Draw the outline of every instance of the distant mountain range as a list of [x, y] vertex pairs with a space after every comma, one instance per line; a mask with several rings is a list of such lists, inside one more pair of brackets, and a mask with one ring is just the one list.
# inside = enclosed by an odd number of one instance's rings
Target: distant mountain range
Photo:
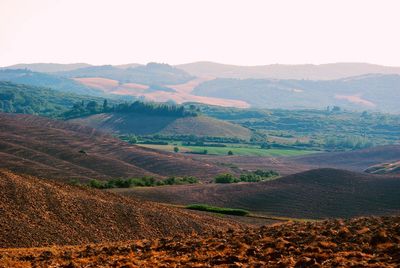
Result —
[[[247, 79], [251, 78], [258, 79], [296, 79], [319, 80], [329, 80], [369, 74], [400, 74], [400, 67], [385, 66], [381, 65], [365, 63], [332, 63], [316, 65], [312, 64], [300, 64], [296, 65], [276, 64], [253, 66], [246, 66], [232, 65], [203, 61], [177, 65], [173, 66], [182, 70], [193, 76], [200, 77], [230, 78]], [[89, 67], [105, 67], [103, 66], [96, 66], [85, 63], [62, 64], [54, 63], [35, 63], [31, 64], [18, 64], [0, 68], [1, 69], [28, 69], [33, 71], [53, 73], [56, 72], [66, 72]], [[136, 63], [128, 63], [130, 64], [112, 65], [105, 65], [121, 69], [136, 68], [144, 65]]]
[[[228, 65], [209, 62], [198, 62], [173, 66], [167, 64], [151, 63], [144, 65], [136, 64], [93, 66], [85, 63], [71, 64], [21, 64], [5, 67], [0, 70], [0, 80], [23, 84], [52, 88], [59, 91], [94, 95], [101, 94], [127, 96], [158, 102], [166, 102], [170, 101], [178, 103], [195, 102], [217, 105], [244, 108], [248, 107], [269, 108], [304, 109], [315, 108], [320, 109], [329, 106], [339, 106], [352, 110], [372, 110], [385, 112], [400, 113], [400, 67], [392, 67], [361, 63], [337, 63], [317, 65], [285, 65], [243, 66]], [[25, 68], [22, 70], [9, 70], [15, 68]]]
[[252, 78], [257, 79], [290, 79], [323, 80], [330, 80], [369, 74], [400, 74], [400, 67], [393, 67], [364, 63], [335, 63], [316, 65], [311, 64], [295, 65], [288, 65], [278, 64], [254, 66], [244, 66], [230, 65], [211, 62], [196, 62], [175, 66], [178, 68], [184, 70], [194, 76], [209, 76], [221, 78], [227, 78], [248, 79]]
[[376, 74], [333, 80], [287, 80], [265, 79], [235, 79], [219, 78], [205, 82], [196, 87], [191, 93], [195, 95], [218, 98], [224, 98], [244, 101], [254, 107], [265, 108], [282, 108], [293, 109], [322, 108], [334, 105], [353, 110], [374, 110], [400, 113], [400, 75], [394, 74], [390, 75]]

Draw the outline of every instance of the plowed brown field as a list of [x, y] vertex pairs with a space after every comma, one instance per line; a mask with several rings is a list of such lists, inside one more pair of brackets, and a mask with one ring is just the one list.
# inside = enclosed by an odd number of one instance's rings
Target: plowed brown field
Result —
[[151, 176], [155, 177], [192, 175], [201, 178], [209, 178], [224, 171], [222, 167], [217, 167], [210, 163], [204, 163], [181, 155], [158, 151], [128, 144], [92, 128], [36, 116], [29, 115], [0, 113], [0, 167], [43, 177], [65, 180], [78, 179], [83, 180], [94, 179], [105, 179], [123, 177]]
[[29, 247], [51, 245], [75, 245], [85, 243], [92, 243], [118, 241], [146, 238], [154, 238], [208, 232], [212, 230], [224, 230], [228, 228], [237, 228], [240, 224], [220, 218], [150, 202], [143, 201], [133, 198], [127, 198], [103, 191], [68, 185], [26, 175], [21, 175], [5, 170], [0, 170], [0, 248], [11, 247]]
[[229, 230], [225, 232], [215, 232], [209, 235], [191, 235], [185, 238], [175, 238], [134, 241], [121, 243], [94, 245], [84, 245], [76, 247], [58, 247], [35, 249], [10, 249], [0, 250], [0, 266], [5, 267], [377, 267], [400, 267], [400, 217], [386, 217], [384, 218], [362, 218], [350, 220], [334, 220], [311, 223], [290, 223], [256, 229], [238, 230]]

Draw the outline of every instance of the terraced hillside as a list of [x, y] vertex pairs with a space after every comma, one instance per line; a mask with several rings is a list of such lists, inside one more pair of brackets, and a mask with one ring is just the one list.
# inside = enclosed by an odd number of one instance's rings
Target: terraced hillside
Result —
[[168, 135], [188, 135], [207, 136], [230, 137], [235, 137], [246, 140], [249, 140], [251, 136], [251, 131], [248, 129], [241, 126], [224, 121], [202, 116], [176, 118], [178, 117], [139, 114], [135, 114], [131, 113], [127, 114], [119, 113], [103, 113], [70, 120], [72, 122], [89, 126], [107, 132], [122, 134], [135, 134], [139, 135], [156, 134], [156, 133]]
[[49, 245], [65, 245], [100, 242], [106, 242], [145, 238], [157, 238], [165, 236], [184, 235], [228, 228], [237, 228], [237, 224], [198, 213], [194, 213], [132, 198], [127, 198], [109, 193], [81, 187], [72, 186], [30, 176], [17, 174], [0, 168], [0, 247], [33, 247]]
[[399, 245], [400, 241], [399, 225], [400, 217], [386, 217], [382, 218], [361, 218], [343, 221], [337, 220], [309, 223], [290, 223], [250, 230], [218, 232], [204, 236], [192, 235], [181, 239], [175, 238], [123, 242], [110, 244], [86, 245], [75, 247], [54, 247], [35, 249], [8, 249], [0, 250], [1, 257], [0, 266], [19, 267], [149, 267], [398, 267], [400, 263]]
[[62, 122], [31, 115], [9, 114], [0, 113], [0, 167], [48, 178], [62, 179], [67, 181], [71, 179], [77, 179], [86, 180], [90, 178], [103, 179], [123, 177], [151, 176], [155, 177], [192, 175], [201, 178], [211, 177], [224, 170], [209, 163], [205, 163], [175, 154], [157, 151], [128, 144], [91, 128], [80, 125]]
[[283, 177], [275, 180], [258, 183], [216, 184], [184, 186], [175, 186], [159, 188], [127, 189], [120, 189], [114, 191], [124, 195], [138, 197], [148, 200], [180, 204], [202, 203], [224, 207], [243, 208], [256, 213], [287, 217], [320, 219], [327, 218], [350, 217], [372, 215], [383, 215], [400, 214], [400, 178], [357, 173], [342, 170], [330, 169], [316, 169]]

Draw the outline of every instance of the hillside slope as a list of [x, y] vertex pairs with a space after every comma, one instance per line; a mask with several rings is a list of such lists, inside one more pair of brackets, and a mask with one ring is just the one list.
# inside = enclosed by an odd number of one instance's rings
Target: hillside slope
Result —
[[381, 164], [379, 163], [395, 162], [400, 159], [400, 145], [387, 145], [383, 146], [378, 146], [370, 148], [344, 152], [337, 152], [313, 154], [296, 157], [289, 159], [297, 164], [307, 165], [314, 168], [321, 167], [327, 167], [357, 171], [361, 172], [374, 165]]
[[31, 86], [43, 87], [67, 93], [81, 94], [98, 96], [102, 95], [102, 92], [94, 88], [90, 87], [78, 82], [71, 79], [61, 77], [51, 74], [36, 72], [31, 71], [26, 69], [7, 69], [3, 70], [0, 70], [0, 81], [6, 81], [18, 84], [23, 84]]
[[248, 140], [251, 136], [251, 131], [239, 125], [238, 125], [208, 117], [201, 116], [191, 117], [178, 117], [125, 113], [113, 113], [109, 114], [103, 113], [70, 120], [70, 122], [82, 124], [104, 131], [121, 134], [131, 134], [144, 135], [151, 134], [180, 135], [214, 136], [223, 137], [235, 137]]
[[56, 244], [60, 245], [118, 241], [143, 238], [157, 238], [165, 236], [184, 235], [214, 230], [222, 230], [230, 227], [234, 228], [236, 224], [212, 217], [181, 210], [154, 203], [147, 202], [135, 199], [130, 199], [102, 191], [67, 185], [25, 175], [16, 174], [9, 171], [0, 169], [0, 233], [0, 247], [33, 247]]
[[277, 215], [285, 217], [308, 218], [355, 217], [353, 216], [400, 214], [400, 178], [356, 173], [342, 170], [330, 169], [316, 169], [283, 177], [275, 180], [258, 183], [222, 184], [196, 185], [190, 186], [178, 186], [149, 189], [122, 189], [114, 191], [129, 196], [140, 197], [147, 200], [152, 200], [182, 204], [203, 203], [226, 207], [233, 207], [244, 208], [254, 212], [271, 215]]
[[0, 167], [40, 176], [68, 180], [78, 178], [84, 180], [91, 178], [103, 179], [123, 177], [151, 176], [155, 177], [192, 175], [201, 178], [214, 176], [223, 170], [212, 165], [174, 154], [152, 150], [128, 144], [110, 136], [85, 126], [58, 121], [31, 115], [9, 114], [0, 113]]
[[74, 77], [99, 77], [116, 80], [125, 83], [135, 83], [149, 85], [159, 85], [178, 84], [185, 83], [194, 78], [184, 71], [173, 67], [167, 64], [151, 63], [128, 68], [119, 68], [111, 65], [97, 66], [92, 66], [73, 70], [64, 72], [59, 72], [58, 75], [71, 78]]

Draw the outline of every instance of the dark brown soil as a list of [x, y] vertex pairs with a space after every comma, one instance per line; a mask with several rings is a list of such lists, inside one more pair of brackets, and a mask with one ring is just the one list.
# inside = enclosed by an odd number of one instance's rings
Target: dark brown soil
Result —
[[218, 184], [173, 186], [169, 187], [119, 189], [113, 191], [128, 196], [140, 197], [145, 200], [149, 200], [168, 203], [185, 204], [201, 203], [225, 207], [248, 209], [253, 212], [276, 216], [300, 218], [315, 218], [319, 219], [328, 218], [400, 214], [400, 178], [396, 177], [353, 172], [327, 168], [307, 171], [270, 181], [258, 183]]
[[190, 235], [184, 238], [175, 238], [133, 241], [121, 243], [94, 245], [84, 245], [76, 247], [56, 247], [36, 249], [8, 249], [0, 250], [0, 267], [7, 267], [377, 267], [400, 267], [400, 217], [386, 217], [384, 218], [362, 218], [350, 220], [333, 220], [320, 222], [290, 223], [256, 229], [238, 230], [230, 230], [223, 232], [215, 232], [209, 235]]
[[85, 243], [91, 243], [120, 241], [145, 238], [154, 238], [208, 232], [212, 230], [224, 230], [230, 228], [236, 228], [242, 225], [229, 220], [159, 204], [121, 196], [98, 190], [72, 186], [59, 183], [26, 175], [19, 175], [9, 171], [0, 169], [0, 248], [11, 247], [33, 247], [49, 245], [75, 245]]

